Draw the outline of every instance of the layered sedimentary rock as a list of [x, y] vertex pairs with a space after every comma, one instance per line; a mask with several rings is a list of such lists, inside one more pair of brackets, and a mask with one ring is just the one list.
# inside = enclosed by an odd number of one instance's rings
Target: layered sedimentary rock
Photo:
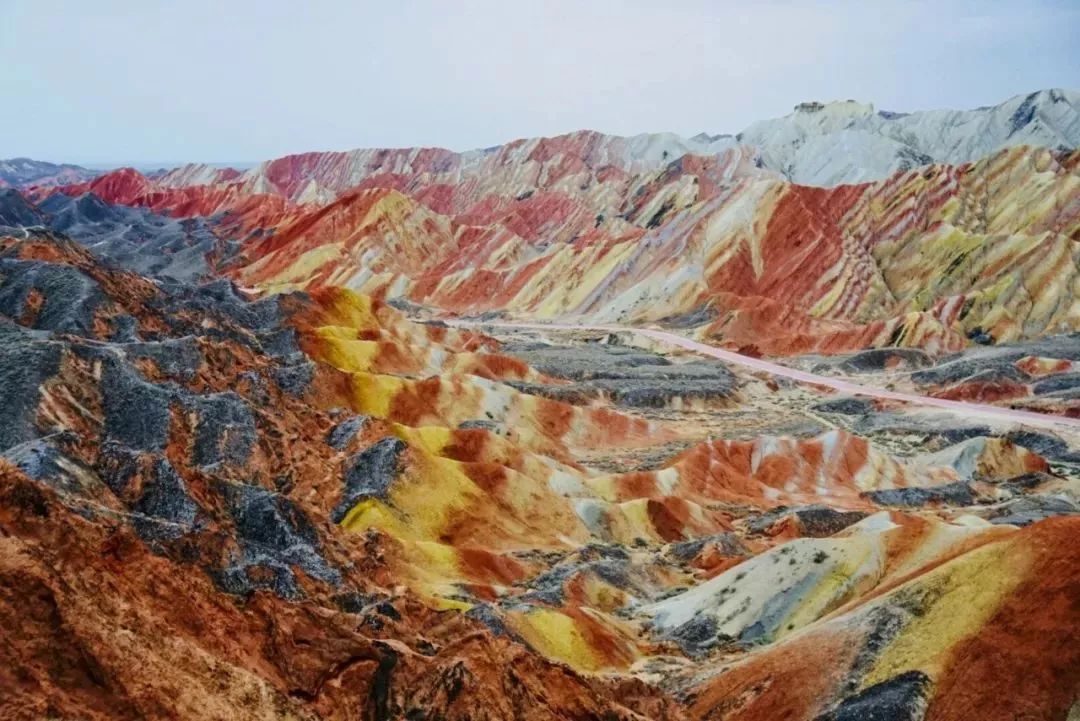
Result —
[[665, 320], [692, 325], [701, 335], [771, 355], [903, 345], [943, 352], [986, 340], [998, 343], [1077, 329], [1074, 237], [1079, 229], [1077, 155], [1018, 147], [965, 167], [931, 166], [872, 184], [824, 189], [803, 188], [763, 176], [719, 181], [715, 159], [694, 167], [685, 159], [659, 174], [614, 182], [595, 198], [587, 194], [565, 201], [574, 209], [564, 216], [546, 209], [541, 226], [522, 220], [533, 196], [515, 201], [485, 218], [446, 215], [392, 187], [351, 190], [325, 207], [291, 206], [278, 196], [244, 196], [236, 185], [149, 191], [128, 177], [104, 178], [72, 191], [116, 192], [111, 201], [144, 205], [173, 215], [220, 216], [226, 231], [249, 233], [241, 255], [227, 265], [241, 283], [275, 290], [338, 285], [465, 313], [497, 310], [544, 318], [575, 318], [631, 324]]
[[[385, 185], [388, 179], [403, 181], [427, 174], [442, 193], [452, 196], [486, 187], [485, 195], [526, 191], [529, 181], [555, 172], [555, 180], [576, 166], [606, 167], [632, 174], [656, 170], [682, 157], [719, 155], [738, 148], [753, 156], [756, 165], [801, 185], [830, 186], [878, 180], [893, 174], [931, 163], [961, 164], [975, 161], [1004, 148], [1026, 145], [1056, 150], [1076, 148], [1080, 141], [1080, 95], [1071, 90], [1053, 89], [1013, 97], [998, 105], [965, 111], [943, 110], [908, 113], [876, 111], [872, 105], [854, 102], [801, 102], [789, 116], [755, 123], [734, 136], [700, 134], [688, 139], [667, 133], [620, 137], [585, 131], [558, 138], [525, 139], [482, 150], [458, 153], [436, 148], [367, 149], [336, 153], [307, 153], [265, 162], [243, 172], [238, 179], [252, 192], [278, 191], [296, 201], [328, 199], [359, 184]], [[539, 174], [506, 171], [522, 166], [526, 160], [539, 162]], [[176, 171], [166, 182], [175, 185], [194, 172], [191, 167]], [[212, 177], [213, 169], [199, 169], [199, 184]]]
[[[972, 114], [916, 114], [902, 117], [813, 106], [744, 134], [750, 144], [725, 146], [718, 140], [679, 141], [670, 135], [617, 138], [590, 132], [523, 141], [465, 154], [429, 149], [373, 150], [288, 156], [240, 173], [190, 165], [151, 179], [127, 168], [60, 191], [76, 197], [90, 192], [111, 204], [138, 206], [176, 217], [209, 219], [221, 234], [244, 242], [238, 253], [216, 253], [216, 267], [242, 284], [275, 291], [336, 285], [461, 313], [503, 312], [522, 316], [626, 323], [671, 322], [748, 352], [779, 355], [901, 345], [948, 353], [976, 342], [1022, 340], [1077, 329], [1075, 240], [1080, 230], [1076, 113], [1069, 93], [1048, 91]], [[922, 148], [919, 162], [903, 162], [875, 181], [823, 188], [794, 184], [763, 160], [793, 144], [824, 159], [837, 155], [799, 139], [871, 131], [874, 137], [903, 137]], [[854, 126], [844, 125], [851, 112], [862, 119]], [[849, 153], [844, 162], [870, 167]], [[968, 132], [973, 124], [986, 129], [976, 137]], [[48, 189], [30, 194], [39, 202]]]
[[[1076, 713], [1080, 663], [1074, 629], [1080, 598], [1080, 434], [1076, 433], [1080, 203], [1074, 95], [1051, 90], [968, 113], [887, 114], [856, 104], [804, 104], [790, 117], [753, 126], [738, 137], [614, 136], [583, 132], [460, 154], [431, 148], [314, 153], [268, 161], [244, 172], [195, 164], [148, 176], [128, 168], [61, 186], [0, 191], [0, 429], [0, 718], [591, 719], [1065, 719]], [[866, 396], [842, 397], [821, 386], [643, 344], [642, 334], [581, 331], [580, 325], [657, 323], [755, 355], [794, 356], [785, 363], [862, 382]], [[873, 387], [1042, 412], [1037, 431], [988, 406], [954, 415], [874, 394]], [[452, 315], [560, 320], [570, 327], [477, 332], [439, 322]]]
[[[513, 390], [493, 391], [484, 378], [531, 376], [522, 363], [484, 353], [491, 342], [471, 334], [407, 325], [391, 310], [359, 297], [283, 298], [251, 303], [224, 281], [204, 286], [158, 285], [136, 275], [108, 270], [71, 241], [41, 234], [4, 241], [0, 253], [0, 368], [6, 393], [0, 466], [4, 632], [4, 717], [354, 718], [395, 718], [418, 712], [462, 719], [480, 708], [493, 717], [563, 718], [605, 714], [679, 716], [673, 703], [645, 685], [585, 678], [501, 637], [461, 614], [440, 615], [399, 585], [408, 578], [400, 540], [377, 533], [350, 533], [332, 521], [438, 465], [468, 468], [427, 452], [431, 430], [401, 426], [393, 418], [414, 417], [427, 398], [388, 388], [383, 416], [361, 416], [353, 385], [359, 373], [316, 363], [300, 350], [308, 342], [325, 351], [311, 323], [333, 321], [370, 335], [385, 327], [391, 347], [368, 370], [406, 374], [445, 356], [446, 382], [475, 388], [478, 406], [442, 411], [514, 414]], [[612, 425], [618, 414], [572, 409], [547, 400], [536, 417], [580, 414], [575, 433], [596, 441], [632, 442], [634, 431]], [[566, 427], [539, 421], [522, 442], [565, 453]], [[519, 466], [554, 475], [559, 463], [504, 443]], [[592, 418], [606, 423], [589, 435], [584, 429]], [[512, 528], [514, 521], [497, 512], [492, 519]]]
[[[991, 678], [1039, 663], [986, 718], [1018, 708], [1050, 718], [1066, 713], [1077, 685], [1075, 645], [1051, 629], [1066, 628], [1080, 596], [1071, 536], [1075, 507], [1057, 508], [1040, 500], [1076, 490], [1029, 447], [986, 437], [977, 449], [899, 458], [843, 431], [806, 439], [700, 440], [679, 426], [626, 413], [634, 400], [598, 394], [566, 403], [538, 390], [587, 380], [563, 362], [538, 371], [484, 335], [406, 320], [384, 302], [337, 287], [252, 300], [226, 280], [199, 286], [107, 268], [82, 247], [60, 236], [32, 232], [0, 242], [0, 371], [8, 395], [0, 444], [1, 573], [7, 717], [350, 718], [709, 718], [838, 717], [926, 710], [934, 718], [962, 718]], [[692, 446], [652, 471], [601, 473], [576, 460], [582, 452], [654, 446], [683, 438]]]

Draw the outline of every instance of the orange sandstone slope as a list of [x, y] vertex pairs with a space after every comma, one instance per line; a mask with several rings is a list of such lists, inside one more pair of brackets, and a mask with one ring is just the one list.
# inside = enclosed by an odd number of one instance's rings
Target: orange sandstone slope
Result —
[[[894, 718], [913, 719], [949, 719], [1066, 718], [1075, 701], [1080, 679], [1075, 630], [1044, 627], [1044, 619], [1076, 617], [1079, 586], [1076, 571], [1080, 559], [1075, 550], [1059, 547], [1078, 530], [1074, 519], [1058, 519], [1012, 533], [988, 534], [968, 529], [964, 541], [953, 541], [967, 550], [928, 557], [920, 549], [928, 529], [904, 526], [885, 531], [887, 553], [878, 559], [873, 582], [859, 577], [858, 586], [871, 586], [865, 601], [836, 600], [840, 607], [806, 630], [791, 632], [782, 641], [727, 668], [723, 673], [698, 682], [689, 714], [704, 719], [820, 718], [829, 719]], [[1035, 686], [1043, 689], [1037, 702], [1030, 696]], [[845, 697], [839, 704], [828, 701], [839, 694]]]

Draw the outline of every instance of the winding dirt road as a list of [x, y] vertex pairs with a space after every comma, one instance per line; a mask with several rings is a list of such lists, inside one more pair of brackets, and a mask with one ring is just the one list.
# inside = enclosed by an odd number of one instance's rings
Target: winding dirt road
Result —
[[463, 327], [483, 327], [517, 329], [610, 332], [631, 332], [668, 344], [748, 368], [801, 382], [827, 387], [843, 393], [893, 400], [938, 408], [969, 417], [976, 416], [1047, 428], [1063, 428], [1080, 429], [1080, 420], [1028, 411], [1017, 410], [986, 404], [962, 402], [909, 393], [903, 393], [810, 373], [723, 349], [670, 332], [655, 329], [608, 325], [580, 325], [545, 323], [522, 323], [467, 321], [454, 319], [445, 321], [449, 325]]

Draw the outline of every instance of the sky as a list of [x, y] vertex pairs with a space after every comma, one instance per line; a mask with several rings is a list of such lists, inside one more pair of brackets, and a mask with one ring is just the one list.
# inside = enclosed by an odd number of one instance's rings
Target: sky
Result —
[[801, 100], [855, 99], [895, 111], [992, 105], [1014, 95], [1051, 87], [1080, 88], [1080, 2], [908, 0], [789, 2], [778, 0], [531, 0], [383, 0], [377, 3], [340, 0], [183, 0], [0, 0], [0, 155], [89, 164], [207, 162], [250, 162], [296, 152], [373, 147], [438, 146], [461, 150], [587, 128], [623, 135], [651, 131], [735, 133], [756, 120], [787, 114]]

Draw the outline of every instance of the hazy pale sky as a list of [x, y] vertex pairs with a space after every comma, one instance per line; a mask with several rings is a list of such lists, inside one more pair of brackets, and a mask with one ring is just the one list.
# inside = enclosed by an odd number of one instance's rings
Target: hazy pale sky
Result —
[[621, 134], [667, 130], [683, 134], [737, 132], [754, 120], [786, 114], [799, 101], [854, 98], [890, 110], [977, 107], [1036, 89], [1080, 86], [1080, 2], [908, 0], [790, 2], [763, 0], [552, 0], [398, 1], [295, 0], [0, 0], [0, 155], [85, 163], [105, 162], [252, 161], [301, 151], [378, 146], [436, 145], [459, 150], [586, 128]]

